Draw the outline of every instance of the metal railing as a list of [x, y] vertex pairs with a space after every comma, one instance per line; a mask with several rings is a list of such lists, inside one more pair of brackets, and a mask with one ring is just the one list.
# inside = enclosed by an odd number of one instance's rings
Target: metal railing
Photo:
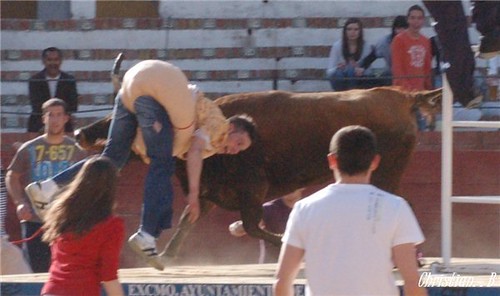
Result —
[[500, 204], [500, 196], [452, 196], [453, 174], [453, 128], [457, 127], [488, 128], [500, 128], [500, 121], [453, 121], [453, 95], [447, 79], [446, 74], [443, 74], [442, 131], [442, 170], [441, 179], [442, 183], [441, 194], [441, 212], [442, 234], [442, 241], [441, 248], [444, 268], [442, 270], [450, 271], [451, 267], [452, 249], [452, 203]]

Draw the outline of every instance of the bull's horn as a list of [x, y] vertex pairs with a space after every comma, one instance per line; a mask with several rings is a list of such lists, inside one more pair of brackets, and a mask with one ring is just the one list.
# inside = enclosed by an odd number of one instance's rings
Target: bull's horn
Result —
[[120, 52], [116, 58], [115, 59], [111, 73], [111, 79], [113, 86], [113, 90], [115, 97], [121, 87], [120, 75], [119, 74], [122, 62], [124, 57], [123, 52]]
[[124, 57], [123, 52], [120, 52], [116, 58], [115, 59], [112, 70], [111, 74], [114, 75], [118, 75], [120, 71], [121, 65], [122, 62]]

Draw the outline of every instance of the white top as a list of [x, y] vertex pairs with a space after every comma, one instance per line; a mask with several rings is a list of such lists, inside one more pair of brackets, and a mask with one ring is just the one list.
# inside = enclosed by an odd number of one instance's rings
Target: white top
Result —
[[[340, 62], [347, 63], [342, 54], [342, 40], [337, 40], [332, 46], [329, 56], [326, 73], [329, 75], [333, 74], [337, 70], [337, 66]], [[357, 62], [362, 61], [365, 57], [369, 55], [372, 47], [365, 40], [363, 47], [360, 58]], [[370, 68], [365, 69], [365, 75], [367, 75], [372, 71], [369, 71]]]
[[420, 243], [424, 241], [424, 237], [416, 219], [407, 202], [402, 198], [388, 193], [368, 184], [333, 184], [296, 203], [289, 218], [282, 242], [305, 250], [306, 277], [308, 281], [306, 295], [399, 295], [392, 273], [393, 265], [391, 258], [392, 247], [404, 243]]
[[498, 56], [494, 56], [496, 57], [487, 60], [488, 68], [487, 76], [488, 75], [489, 75], [493, 76], [498, 75], [498, 68], [499, 60]]
[[211, 149], [213, 148], [210, 144], [210, 138], [208, 134], [202, 129], [196, 129], [192, 136], [194, 136], [203, 140], [205, 143], [204, 149], [207, 148], [207, 149]]

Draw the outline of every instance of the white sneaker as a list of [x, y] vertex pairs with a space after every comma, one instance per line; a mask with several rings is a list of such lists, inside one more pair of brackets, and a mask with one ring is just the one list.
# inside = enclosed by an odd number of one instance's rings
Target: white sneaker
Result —
[[148, 264], [155, 268], [159, 270], [163, 270], [164, 266], [161, 260], [161, 258], [158, 254], [154, 237], [146, 233], [146, 234], [139, 231], [134, 234], [129, 238], [128, 242], [131, 248], [139, 255], [146, 260]]
[[56, 183], [50, 180], [43, 182], [39, 182], [39, 181], [31, 183], [25, 187], [25, 191], [29, 198], [32, 206], [35, 212], [40, 218], [43, 222], [45, 220], [45, 216], [53, 200], [53, 196], [59, 189]]

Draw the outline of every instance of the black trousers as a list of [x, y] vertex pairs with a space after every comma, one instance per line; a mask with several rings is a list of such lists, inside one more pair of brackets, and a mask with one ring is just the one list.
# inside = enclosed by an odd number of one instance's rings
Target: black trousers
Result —
[[461, 1], [422, 1], [437, 23], [435, 29], [441, 44], [442, 52], [442, 60], [449, 63], [450, 67], [446, 72], [449, 84], [454, 96], [454, 101], [458, 101], [465, 106], [474, 98], [473, 90], [474, 80], [473, 76], [475, 65], [474, 55], [472, 51], [467, 28], [467, 20], [462, 5]]
[[500, 1], [472, 1], [473, 6], [472, 13], [472, 21], [476, 24], [476, 28], [483, 36], [488, 34], [494, 31], [499, 29], [500, 25]]
[[[51, 254], [49, 245], [41, 240], [42, 236], [42, 232], [40, 234], [31, 240], [24, 243], [22, 247], [23, 253], [26, 260], [30, 265], [34, 273], [48, 272], [50, 266], [51, 260]], [[42, 227], [41, 223], [25, 221], [21, 223], [22, 239], [30, 237], [35, 233]]]

